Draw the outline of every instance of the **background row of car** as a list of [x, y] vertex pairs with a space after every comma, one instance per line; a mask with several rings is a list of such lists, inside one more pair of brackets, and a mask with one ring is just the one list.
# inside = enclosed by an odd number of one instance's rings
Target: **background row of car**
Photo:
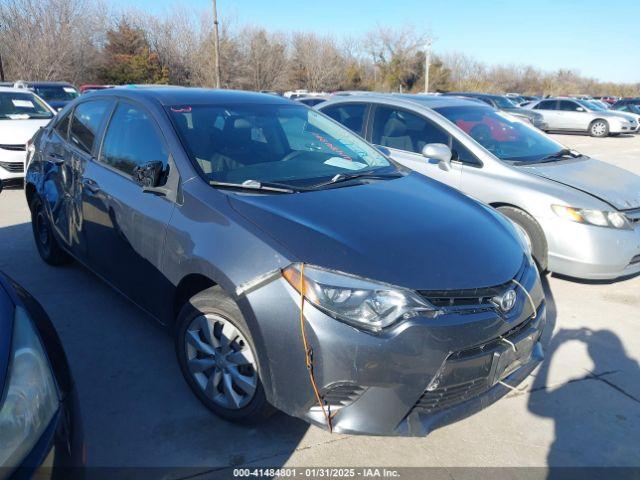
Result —
[[609, 279], [640, 273], [640, 178], [627, 171], [567, 149], [542, 132], [508, 114], [479, 103], [451, 96], [399, 95], [363, 95], [333, 98], [315, 107], [381, 148], [385, 148], [393, 159], [410, 168], [453, 187], [497, 209], [523, 229], [532, 248], [533, 255], [541, 269], [584, 279]]

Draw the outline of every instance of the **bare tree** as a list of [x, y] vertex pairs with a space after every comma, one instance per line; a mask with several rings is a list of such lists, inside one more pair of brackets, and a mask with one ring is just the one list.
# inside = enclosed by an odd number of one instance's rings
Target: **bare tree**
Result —
[[3, 0], [0, 4], [0, 45], [5, 63], [7, 77], [13, 79], [66, 80], [79, 83], [94, 77], [99, 57], [99, 51], [106, 27], [106, 10], [98, 0]]
[[334, 40], [328, 37], [322, 37], [313, 33], [294, 33], [291, 41], [292, 55], [290, 66], [290, 80], [293, 86], [304, 88], [315, 91], [331, 91], [339, 88], [344, 79], [346, 60]]
[[417, 54], [424, 50], [425, 46], [432, 38], [429, 32], [418, 30], [411, 26], [407, 25], [398, 29], [380, 26], [368, 33], [364, 39], [364, 48], [368, 53], [379, 70], [383, 87], [393, 90], [409, 90], [413, 85], [424, 69], [424, 62], [420, 63]]
[[263, 28], [247, 27], [239, 34], [239, 41], [242, 54], [244, 77], [242, 84], [243, 88], [255, 90], [271, 90], [285, 87], [287, 63], [287, 40], [284, 35], [276, 33], [269, 33]]

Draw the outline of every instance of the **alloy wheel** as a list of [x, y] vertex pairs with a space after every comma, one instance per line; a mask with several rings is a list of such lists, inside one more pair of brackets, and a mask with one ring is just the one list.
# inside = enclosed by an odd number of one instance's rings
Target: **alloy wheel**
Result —
[[606, 125], [605, 123], [600, 121], [593, 124], [591, 128], [593, 135], [598, 136], [603, 136], [606, 132]]
[[220, 407], [235, 410], [245, 407], [254, 397], [258, 383], [257, 369], [255, 359], [249, 343], [241, 331], [228, 320], [221, 316], [213, 314], [206, 314], [194, 318], [185, 332], [185, 349], [187, 357], [187, 366], [191, 375], [207, 397]]

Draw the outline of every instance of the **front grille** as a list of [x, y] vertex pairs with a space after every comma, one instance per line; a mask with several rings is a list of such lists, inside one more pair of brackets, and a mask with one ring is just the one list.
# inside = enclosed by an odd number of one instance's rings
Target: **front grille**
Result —
[[457, 404], [475, 397], [487, 390], [487, 378], [478, 378], [460, 384], [443, 387], [438, 388], [432, 391], [425, 391], [416, 404], [414, 408], [423, 413], [430, 413], [451, 407]]
[[[437, 376], [434, 387], [430, 390], [426, 389], [411, 410], [426, 414], [449, 408], [483, 394], [491, 388], [490, 381], [493, 360], [491, 352], [494, 352], [499, 345], [505, 345], [499, 337], [491, 341], [463, 350], [452, 353], [447, 359]], [[516, 343], [518, 336], [529, 328], [535, 319], [529, 318], [501, 336]]]
[[[511, 280], [502, 284], [490, 287], [456, 290], [422, 290], [418, 291], [419, 294], [437, 308], [448, 309], [453, 309], [465, 313], [474, 313], [482, 311], [496, 310], [496, 305], [491, 301], [495, 296], [503, 294], [506, 290], [515, 286]], [[525, 259], [514, 279], [520, 281], [524, 273], [527, 263]]]
[[0, 149], [8, 150], [13, 151], [26, 151], [26, 147], [25, 144], [0, 144]]
[[12, 173], [24, 173], [24, 166], [23, 162], [0, 162], [0, 167]]
[[639, 264], [640, 262], [640, 254], [635, 256], [631, 259], [630, 264], [631, 265]]
[[323, 400], [329, 405], [336, 407], [342, 407], [347, 406], [354, 402], [364, 392], [364, 388], [358, 385], [344, 383], [346, 384], [338, 384], [331, 387], [323, 394]]

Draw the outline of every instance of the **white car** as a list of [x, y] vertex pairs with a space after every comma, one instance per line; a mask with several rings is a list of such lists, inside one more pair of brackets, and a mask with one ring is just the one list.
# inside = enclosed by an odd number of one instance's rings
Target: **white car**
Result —
[[525, 109], [530, 109], [542, 115], [546, 126], [544, 131], [562, 131], [585, 132], [595, 137], [603, 137], [625, 133], [635, 133], [638, 128], [638, 123], [634, 118], [620, 112], [604, 109], [586, 100], [559, 97], [561, 98], [548, 98], [526, 105]]
[[50, 106], [34, 93], [24, 89], [0, 87], [0, 178], [5, 184], [12, 180], [20, 180], [24, 177], [26, 157], [26, 143], [37, 131], [41, 127], [45, 126], [54, 116], [56, 112]]

